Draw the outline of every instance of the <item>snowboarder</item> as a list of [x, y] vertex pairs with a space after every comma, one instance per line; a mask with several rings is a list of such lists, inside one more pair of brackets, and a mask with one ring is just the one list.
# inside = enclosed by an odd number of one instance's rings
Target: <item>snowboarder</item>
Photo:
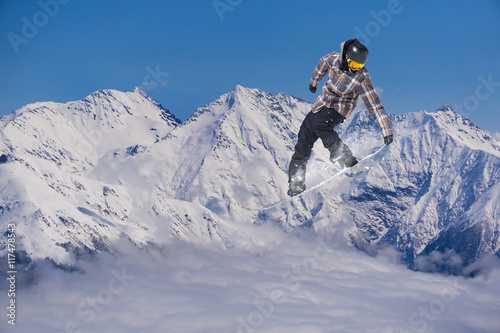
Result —
[[309, 86], [310, 92], [315, 93], [318, 85], [322, 78], [328, 73], [328, 80], [323, 87], [323, 92], [317, 99], [310, 112], [305, 118], [299, 130], [297, 143], [289, 167], [289, 183], [288, 196], [295, 196], [305, 191], [305, 181], [306, 165], [311, 153], [313, 145], [318, 138], [322, 140], [324, 147], [330, 151], [330, 161], [339, 163], [342, 168], [355, 166], [358, 162], [348, 146], [344, 144], [334, 129], [337, 125], [341, 123], [351, 114], [355, 107], [359, 96], [363, 99], [368, 112], [382, 131], [384, 142], [387, 145], [393, 142], [393, 133], [389, 119], [373, 87], [369, 73], [364, 66], [368, 57], [368, 49], [356, 39], [351, 39], [341, 44], [341, 53], [333, 52], [321, 58], [313, 73]]

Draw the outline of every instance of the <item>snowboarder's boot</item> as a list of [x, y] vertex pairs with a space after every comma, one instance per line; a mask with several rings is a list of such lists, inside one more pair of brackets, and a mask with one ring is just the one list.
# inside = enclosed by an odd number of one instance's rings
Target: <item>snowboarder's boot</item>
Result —
[[356, 158], [352, 155], [348, 156], [343, 156], [340, 160], [339, 158], [339, 163], [342, 168], [350, 168], [357, 164], [358, 162]]
[[289, 188], [287, 192], [288, 195], [292, 197], [297, 195], [305, 191], [306, 188], [305, 183], [305, 170], [304, 170], [299, 169], [295, 174], [290, 176], [289, 179]]
[[351, 151], [348, 146], [342, 143], [334, 149], [330, 151], [330, 159], [333, 163], [338, 162], [342, 168], [348, 168], [352, 167], [358, 163], [357, 159], [353, 155]]
[[293, 181], [289, 183], [289, 188], [287, 192], [287, 194], [291, 197], [295, 196], [305, 191], [306, 187], [304, 182], [293, 182]]

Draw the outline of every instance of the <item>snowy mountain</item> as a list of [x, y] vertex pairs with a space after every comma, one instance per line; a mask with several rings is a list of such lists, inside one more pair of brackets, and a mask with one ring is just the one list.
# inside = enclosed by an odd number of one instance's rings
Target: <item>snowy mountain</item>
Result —
[[[381, 241], [394, 245], [403, 253], [407, 262], [411, 263], [418, 254], [429, 254], [436, 249], [445, 254], [442, 265], [449, 266], [472, 263], [485, 253], [499, 253], [500, 244], [498, 240], [500, 208], [499, 202], [500, 152], [500, 142], [446, 106], [434, 113], [421, 112], [392, 117], [397, 135], [396, 142], [379, 157], [380, 163], [370, 171], [356, 176], [355, 189], [346, 200], [356, 205], [355, 220], [365, 242]], [[462, 263], [452, 261], [458, 258], [455, 254], [459, 255]], [[348, 133], [353, 126], [345, 128]], [[457, 267], [445, 267], [453, 270]]]
[[[218, 228], [218, 219], [208, 209], [165, 197], [157, 197], [161, 207], [151, 206], [149, 211], [141, 211], [143, 205], [151, 200], [149, 193], [150, 185], [142, 182], [136, 170], [132, 170], [126, 183], [115, 183], [103, 182], [91, 176], [109, 156], [125, 161], [145, 147], [153, 144], [177, 126], [179, 122], [170, 112], [139, 90], [125, 93], [111, 90], [97, 91], [81, 101], [63, 104], [53, 103], [39, 103], [31, 104], [2, 119], [0, 131], [0, 148], [4, 162], [0, 167], [1, 178], [0, 193], [1, 197], [0, 212], [2, 230], [6, 230], [9, 223], [15, 223], [18, 237], [18, 247], [31, 259], [49, 258], [59, 264], [72, 264], [74, 257], [102, 250], [113, 250], [113, 242], [124, 237], [141, 246], [157, 243], [174, 233], [180, 238], [207, 237], [222, 237]], [[6, 238], [4, 233], [0, 247], [5, 254]]]
[[[437, 251], [451, 260], [459, 255], [465, 264], [475, 261], [484, 253], [499, 253], [500, 142], [446, 106], [434, 113], [422, 112], [391, 116], [396, 141], [371, 159], [317, 190], [276, 208], [259, 213], [258, 209], [286, 198], [287, 169], [302, 119], [310, 109], [310, 103], [281, 93], [275, 96], [259, 90], [238, 87], [197, 111], [182, 124], [171, 114], [142, 92], [99, 91], [80, 101], [63, 104], [49, 103], [31, 104], [1, 119], [0, 127], [0, 151], [5, 161], [0, 166], [1, 179], [0, 228], [5, 231], [8, 223], [16, 222], [22, 248], [31, 259], [49, 258], [60, 264], [70, 264], [75, 256], [102, 250], [113, 251], [114, 243], [123, 238], [129, 239], [140, 247], [161, 246], [174, 237], [196, 242], [214, 241], [229, 248], [245, 237], [245, 224], [277, 223], [288, 231], [301, 226], [327, 234], [333, 225], [345, 224], [347, 237], [353, 245], [370, 251], [374, 244], [389, 244], [402, 252], [407, 263], [423, 270], [425, 262], [414, 258]], [[382, 134], [365, 111], [358, 111], [338, 127], [342, 137], [358, 157], [366, 156], [382, 145]], [[308, 168], [306, 185], [311, 186], [337, 172], [339, 168], [329, 162], [327, 153], [318, 140]], [[0, 248], [5, 253], [4, 236]]]

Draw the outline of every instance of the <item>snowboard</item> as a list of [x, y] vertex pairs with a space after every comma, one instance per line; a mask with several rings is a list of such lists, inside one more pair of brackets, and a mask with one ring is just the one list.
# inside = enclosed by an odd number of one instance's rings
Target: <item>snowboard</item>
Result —
[[306, 194], [317, 189], [318, 188], [330, 182], [336, 178], [343, 174], [349, 170], [355, 168], [367, 160], [371, 158], [376, 155], [385, 148], [386, 145], [383, 146], [371, 154], [368, 155], [362, 159], [358, 161], [356, 165], [351, 168], [345, 168], [333, 175], [329, 178], [310, 188], [299, 194], [292, 197], [288, 197], [281, 201], [263, 208], [257, 209], [258, 212], [260, 212], [274, 208], [283, 204], [289, 202]]

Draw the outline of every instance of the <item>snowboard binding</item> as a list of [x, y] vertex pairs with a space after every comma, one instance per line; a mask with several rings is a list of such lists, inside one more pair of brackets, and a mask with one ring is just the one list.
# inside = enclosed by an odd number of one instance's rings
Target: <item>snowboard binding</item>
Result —
[[341, 143], [341, 147], [337, 147], [336, 149], [330, 151], [330, 160], [333, 164], [334, 163], [338, 162], [341, 168], [350, 168], [357, 164], [358, 160], [353, 155], [351, 151], [347, 145]]

